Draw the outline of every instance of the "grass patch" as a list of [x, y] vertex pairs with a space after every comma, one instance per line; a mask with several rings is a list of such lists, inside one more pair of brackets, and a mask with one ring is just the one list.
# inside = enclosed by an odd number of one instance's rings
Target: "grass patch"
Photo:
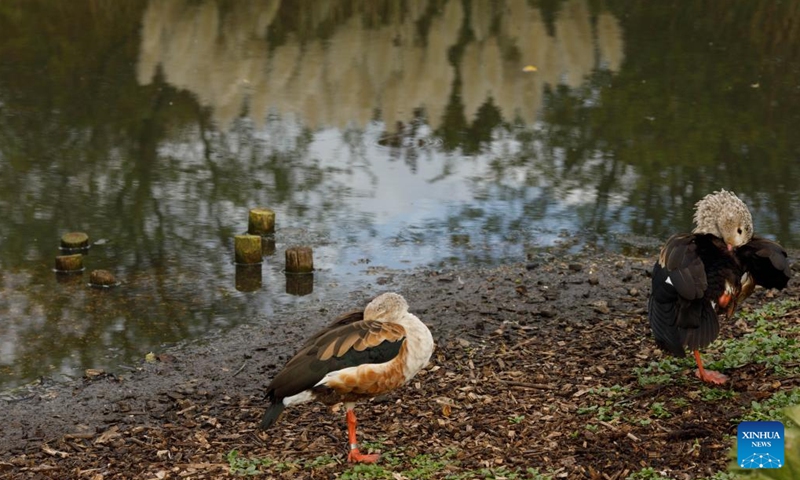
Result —
[[614, 411], [612, 407], [606, 406], [601, 406], [596, 404], [585, 407], [579, 407], [576, 412], [581, 415], [590, 414], [595, 414], [598, 420], [605, 421], [607, 422], [615, 419], [620, 417], [623, 413], [616, 411]]
[[238, 451], [234, 449], [226, 455], [226, 460], [228, 461], [231, 474], [243, 476], [248, 476], [261, 475], [263, 472], [262, 467], [271, 467], [274, 465], [280, 470], [284, 470], [274, 461], [267, 458], [247, 458], [241, 457]]
[[731, 399], [737, 396], [736, 392], [732, 390], [727, 390], [720, 388], [713, 388], [706, 385], [702, 385], [700, 392], [700, 398], [705, 401], [710, 402]]
[[616, 384], [614, 386], [608, 387], [603, 386], [595, 388], [589, 389], [587, 393], [590, 394], [602, 396], [611, 399], [617, 398], [626, 395], [630, 393], [630, 387]]
[[744, 320], [754, 329], [741, 338], [720, 341], [718, 346], [720, 353], [715, 361], [709, 363], [709, 367], [713, 369], [723, 369], [738, 368], [751, 363], [761, 363], [772, 367], [777, 374], [789, 374], [797, 371], [797, 367], [788, 369], [783, 365], [787, 363], [795, 363], [800, 360], [800, 346], [797, 339], [791, 336], [800, 333], [800, 326], [787, 327], [783, 322], [775, 321], [790, 311], [799, 307], [800, 303], [793, 300], [769, 303], [755, 310], [740, 312], [739, 317]]
[[664, 385], [676, 382], [685, 382], [686, 380], [676, 374], [688, 368], [692, 368], [694, 364], [694, 360], [688, 357], [684, 358], [666, 357], [658, 361], [652, 361], [645, 367], [637, 367], [632, 370], [637, 376], [638, 382], [641, 386], [645, 386], [657, 384]]
[[[424, 479], [439, 478], [450, 480], [475, 479], [486, 479], [553, 480], [551, 475], [541, 473], [536, 468], [514, 469], [505, 466], [462, 471], [448, 475], [446, 471], [451, 471], [460, 464], [455, 458], [459, 451], [450, 449], [440, 454], [429, 453], [417, 455], [406, 459], [406, 468], [401, 468], [404, 462], [402, 448], [381, 454], [380, 464], [355, 464], [340, 473], [337, 478], [344, 480], [374, 480], [402, 478]], [[238, 450], [233, 450], [226, 455], [231, 474], [239, 476], [268, 476], [277, 472], [291, 472], [297, 470], [320, 470], [328, 466], [344, 462], [343, 456], [324, 455], [304, 462], [281, 462], [268, 458], [242, 457]]]
[[737, 421], [742, 421], [777, 420], [785, 423], [793, 421], [784, 415], [783, 410], [788, 407], [796, 405], [800, 405], [800, 387], [797, 387], [792, 390], [787, 392], [778, 392], [762, 402], [753, 401], [751, 404], [751, 410]]
[[664, 476], [653, 468], [651, 467], [646, 467], [639, 471], [631, 474], [626, 477], [626, 480], [669, 480], [669, 477]]
[[667, 418], [672, 417], [672, 413], [665, 407], [664, 403], [660, 402], [655, 402], [650, 405], [650, 409], [653, 417], [660, 418]]
[[477, 470], [444, 477], [447, 480], [467, 480], [475, 479], [494, 480], [507, 479], [511, 480], [515, 479], [520, 480], [551, 480], [553, 476], [540, 473], [538, 469], [534, 468], [527, 468], [526, 470], [510, 469], [507, 467], [499, 467], [497, 468], [485, 468]]

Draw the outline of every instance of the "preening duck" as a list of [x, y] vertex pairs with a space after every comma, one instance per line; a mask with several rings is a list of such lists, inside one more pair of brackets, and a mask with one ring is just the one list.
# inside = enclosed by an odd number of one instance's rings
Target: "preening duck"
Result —
[[285, 407], [315, 400], [331, 405], [344, 402], [348, 429], [349, 448], [348, 461], [371, 463], [378, 459], [378, 455], [366, 455], [359, 451], [356, 439], [356, 419], [354, 407], [357, 400], [376, 396], [391, 391], [405, 384], [428, 363], [434, 349], [433, 337], [427, 326], [408, 311], [408, 304], [400, 294], [384, 293], [372, 300], [363, 311], [352, 312], [341, 316], [309, 339], [274, 378], [266, 390], [270, 404], [263, 417], [261, 428], [266, 429], [273, 425]]
[[792, 275], [786, 251], [776, 242], [753, 235], [752, 217], [746, 205], [732, 192], [721, 190], [705, 196], [696, 204], [694, 218], [696, 226], [691, 234], [685, 233], [673, 235], [662, 249], [652, 271], [652, 291], [649, 301], [649, 322], [657, 344], [663, 350], [677, 357], [685, 357], [685, 348], [692, 350], [698, 367], [696, 374], [703, 381], [722, 385], [728, 378], [719, 372], [704, 369], [699, 350], [709, 345], [719, 334], [718, 314], [730, 319], [739, 303], [752, 293], [757, 284], [765, 288], [783, 289]]

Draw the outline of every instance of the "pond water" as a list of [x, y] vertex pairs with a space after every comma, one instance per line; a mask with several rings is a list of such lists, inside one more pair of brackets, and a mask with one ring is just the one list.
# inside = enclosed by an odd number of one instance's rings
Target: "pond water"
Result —
[[[648, 254], [672, 232], [690, 229], [693, 202], [719, 187], [735, 191], [752, 207], [757, 231], [790, 247], [800, 247], [800, 135], [800, 30], [800, 2], [655, 2], [567, 0], [290, 1], [114, 0], [10, 0], [0, 7], [0, 392], [42, 378], [59, 381], [80, 376], [86, 368], [114, 369], [170, 344], [201, 338], [245, 322], [268, 324], [276, 311], [292, 311], [312, 328], [327, 320], [317, 313], [326, 302], [358, 292], [379, 292], [382, 278], [410, 268], [513, 263], [563, 242]], [[276, 247], [248, 288], [238, 288], [232, 239], [247, 229], [247, 212], [252, 207], [271, 207], [277, 214]], [[86, 272], [69, 278], [56, 277], [52, 269], [62, 233], [84, 230], [94, 243], [84, 261]], [[310, 289], [293, 290], [282, 273], [284, 249], [292, 245], [312, 245], [317, 269]], [[88, 289], [88, 271], [107, 268], [122, 282], [115, 290]]]

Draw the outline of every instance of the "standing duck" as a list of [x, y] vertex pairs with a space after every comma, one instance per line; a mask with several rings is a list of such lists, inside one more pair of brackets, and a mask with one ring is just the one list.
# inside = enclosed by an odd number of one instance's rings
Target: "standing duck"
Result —
[[356, 440], [356, 419], [354, 407], [357, 400], [376, 396], [393, 390], [408, 382], [416, 373], [428, 363], [434, 349], [433, 337], [427, 326], [408, 311], [408, 304], [400, 294], [384, 293], [372, 300], [363, 311], [352, 312], [337, 318], [334, 322], [311, 337], [273, 379], [267, 389], [269, 404], [260, 426], [265, 430], [275, 422], [285, 407], [316, 399], [330, 406], [344, 401], [348, 429], [349, 449], [348, 460], [352, 462], [374, 463], [379, 456], [360, 453]]
[[753, 235], [752, 217], [746, 205], [732, 192], [721, 190], [705, 196], [696, 204], [694, 218], [696, 226], [691, 234], [686, 233], [673, 235], [662, 248], [652, 273], [652, 291], [649, 301], [649, 322], [657, 344], [663, 350], [677, 357], [685, 357], [685, 348], [692, 350], [698, 367], [696, 374], [702, 381], [722, 385], [728, 378], [719, 372], [704, 369], [699, 350], [709, 345], [719, 334], [718, 315], [723, 314], [727, 320], [731, 317], [737, 305], [750, 295], [756, 286], [781, 289], [786, 286], [791, 274], [787, 253], [778, 243]]

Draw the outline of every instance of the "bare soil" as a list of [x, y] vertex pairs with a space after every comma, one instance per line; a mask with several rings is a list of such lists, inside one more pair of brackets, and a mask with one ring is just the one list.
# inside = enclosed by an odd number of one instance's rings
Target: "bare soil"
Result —
[[[88, 479], [216, 478], [229, 476], [227, 454], [235, 449], [244, 457], [267, 457], [283, 463], [264, 468], [266, 478], [336, 478], [347, 469], [345, 415], [311, 403], [290, 409], [268, 433], [256, 430], [265, 406], [263, 389], [308, 333], [309, 325], [316, 327], [381, 291], [398, 291], [408, 299], [412, 311], [430, 325], [438, 345], [432, 362], [412, 383], [391, 395], [358, 405], [359, 440], [391, 454], [396, 472], [410, 469], [412, 457], [426, 452], [449, 463], [432, 478], [487, 468], [503, 471], [533, 467], [563, 478], [618, 479], [649, 466], [676, 478], [702, 478], [725, 467], [736, 420], [753, 402], [798, 386], [800, 379], [778, 379], [770, 369], [754, 364], [726, 372], [733, 380], [724, 389], [737, 393], [713, 400], [702, 400], [703, 388], [688, 365], [674, 380], [642, 387], [633, 369], [662, 358], [648, 333], [646, 308], [652, 257], [635, 258], [603, 253], [566, 256], [544, 254], [528, 263], [483, 269], [428, 270], [381, 277], [374, 288], [318, 310], [271, 318], [271, 324], [246, 325], [207, 341], [160, 353], [156, 362], [140, 364], [135, 371], [89, 376], [72, 385], [42, 385], [14, 398], [0, 399], [0, 478], [65, 478]], [[782, 293], [758, 291], [745, 309], [775, 298], [800, 298], [795, 281]], [[728, 324], [722, 328], [722, 338], [743, 335], [740, 327]], [[787, 324], [800, 322], [797, 313], [779, 319]]]

